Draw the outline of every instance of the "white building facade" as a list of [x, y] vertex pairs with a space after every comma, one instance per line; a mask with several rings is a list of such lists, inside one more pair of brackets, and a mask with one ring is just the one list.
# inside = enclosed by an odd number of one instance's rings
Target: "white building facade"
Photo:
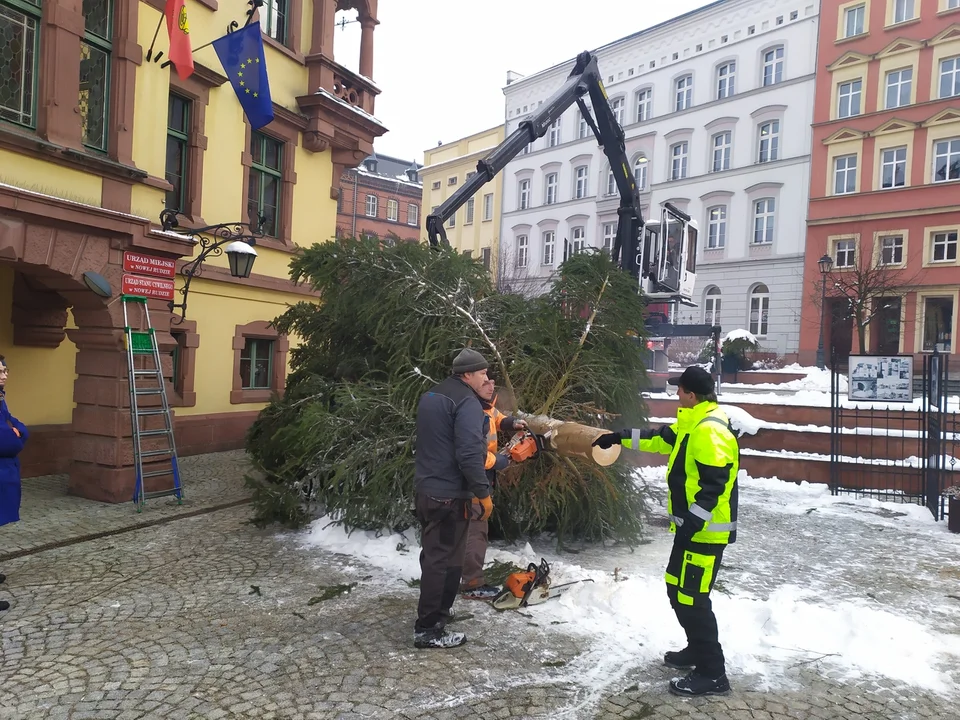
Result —
[[[819, 0], [723, 0], [596, 50], [609, 99], [625, 130], [627, 153], [637, 177], [645, 219], [658, 218], [662, 202], [669, 201], [695, 218], [700, 226], [696, 295], [699, 308], [680, 307], [678, 323], [717, 323], [726, 331], [742, 327], [757, 335], [763, 348], [783, 354], [796, 353], [798, 344], [809, 178]], [[542, 139], [504, 168], [500, 257], [509, 289], [532, 294], [540, 292], [567, 254], [585, 247], [611, 248], [615, 234], [619, 199], [605, 156], [574, 105]], [[513, 82], [505, 88], [507, 135], [563, 84], [573, 65], [572, 61]]]

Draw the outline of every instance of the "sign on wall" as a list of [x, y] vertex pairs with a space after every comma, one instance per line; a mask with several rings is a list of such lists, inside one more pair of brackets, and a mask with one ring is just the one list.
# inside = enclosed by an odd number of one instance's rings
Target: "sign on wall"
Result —
[[161, 277], [172, 278], [176, 275], [176, 260], [127, 251], [123, 255], [123, 266], [124, 272]]
[[913, 357], [909, 355], [897, 356], [881, 356], [851, 355], [849, 359], [848, 382], [848, 400], [864, 401], [913, 402]]
[[135, 295], [143, 297], [172, 301], [174, 297], [174, 280], [168, 279], [154, 278], [128, 274], [124, 274], [122, 280], [122, 293], [128, 295]]

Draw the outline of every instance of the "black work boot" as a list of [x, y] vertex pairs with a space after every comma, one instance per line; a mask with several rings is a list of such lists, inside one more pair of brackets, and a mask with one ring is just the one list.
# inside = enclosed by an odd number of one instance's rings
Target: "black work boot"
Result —
[[719, 677], [711, 678], [697, 670], [693, 670], [685, 678], [675, 678], [669, 682], [669, 690], [673, 695], [684, 696], [725, 695], [730, 692], [730, 685], [724, 672]]
[[464, 644], [467, 639], [464, 633], [449, 631], [442, 628], [431, 628], [431, 629], [420, 631], [416, 631], [414, 637], [414, 644], [416, 648], [421, 649], [431, 648], [440, 649], [447, 649], [457, 647]]
[[689, 646], [680, 651], [669, 651], [665, 653], [663, 660], [664, 665], [671, 668], [685, 670], [694, 668], [696, 664], [693, 651]]

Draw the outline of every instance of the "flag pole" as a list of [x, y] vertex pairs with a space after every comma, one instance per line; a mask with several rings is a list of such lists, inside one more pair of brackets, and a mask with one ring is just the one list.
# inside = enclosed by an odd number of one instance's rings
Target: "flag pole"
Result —
[[[221, 38], [216, 38], [216, 39], [205, 44], [192, 49], [191, 54], [195, 54], [199, 50], [210, 46]], [[239, 23], [234, 20], [229, 25], [227, 35], [234, 31], [239, 27]], [[247, 26], [252, 18], [253, 11], [248, 11], [248, 19], [244, 26], [245, 28]], [[173, 61], [167, 60], [160, 68], [166, 68]]]
[[[157, 37], [165, 16], [163, 13], [161, 13], [150, 47], [147, 52], [146, 57], [146, 61], [150, 63], [152, 54]], [[158, 56], [159, 59], [159, 53]]]

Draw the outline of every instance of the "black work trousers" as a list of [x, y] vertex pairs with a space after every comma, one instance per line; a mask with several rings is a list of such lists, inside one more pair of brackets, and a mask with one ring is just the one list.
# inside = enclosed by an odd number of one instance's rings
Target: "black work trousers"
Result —
[[419, 631], [443, 628], [449, 616], [449, 612], [458, 593], [464, 558], [469, 521], [466, 511], [468, 500], [436, 497], [418, 493], [415, 502], [416, 514], [422, 528], [420, 563], [421, 569], [420, 596], [415, 630]]
[[681, 544], [675, 541], [667, 567], [667, 593], [677, 618], [687, 637], [687, 644], [697, 670], [708, 677], [716, 678], [725, 673], [725, 662], [718, 636], [718, 628], [710, 597], [720, 566], [725, 546], [697, 543]]

